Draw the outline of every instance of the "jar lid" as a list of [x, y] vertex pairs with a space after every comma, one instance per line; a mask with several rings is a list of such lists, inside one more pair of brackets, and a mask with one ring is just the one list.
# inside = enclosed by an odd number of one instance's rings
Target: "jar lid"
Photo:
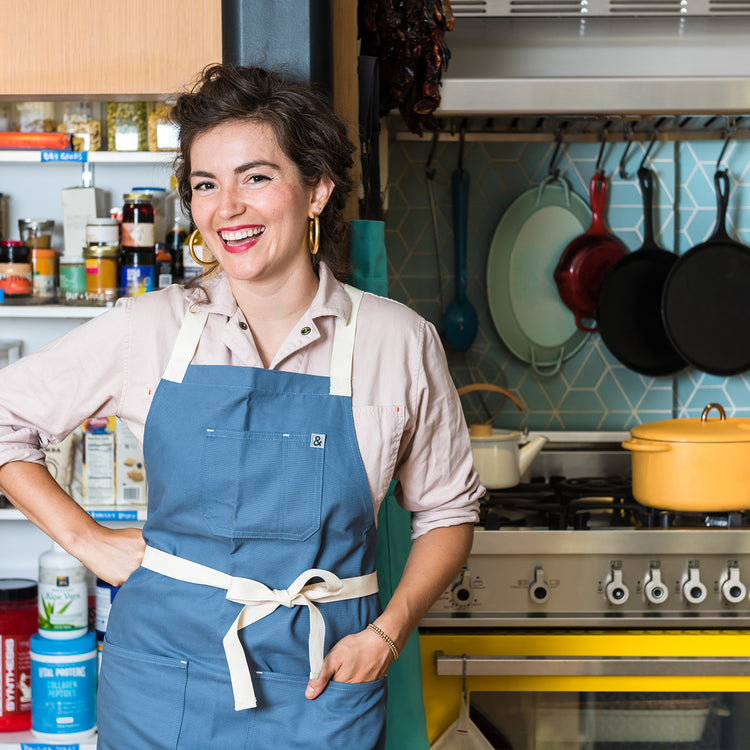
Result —
[[25, 263], [29, 261], [29, 248], [22, 241], [16, 240], [2, 240], [0, 243], [0, 262], [5, 262], [9, 263], [16, 262], [20, 262]]
[[83, 248], [83, 258], [119, 258], [119, 246], [115, 245], [88, 245]]
[[54, 230], [54, 220], [42, 219], [35, 219], [27, 218], [25, 219], [19, 219], [18, 222], [20, 228], [24, 229], [24, 228], [36, 230]]
[[36, 598], [38, 593], [37, 583], [33, 580], [29, 579], [5, 578], [0, 579], [0, 601], [19, 601]]
[[89, 631], [80, 637], [69, 639], [56, 639], [43, 636], [38, 633], [33, 634], [30, 639], [30, 646], [33, 654], [54, 656], [77, 655], [85, 654], [96, 650], [97, 646], [96, 641], [96, 635], [94, 631]]
[[127, 202], [138, 201], [151, 202], [152, 195], [145, 193], [140, 193], [133, 192], [129, 193], [125, 193], [123, 196], [123, 200]]
[[77, 256], [73, 257], [69, 256], [60, 256], [59, 261], [60, 265], [80, 265], [84, 263], [85, 259], [81, 256]]
[[[685, 443], [746, 443], [750, 441], [750, 418], [727, 418], [723, 408], [718, 404], [709, 404], [704, 409], [701, 418], [681, 418], [654, 422], [635, 426], [630, 430], [632, 437], [646, 440]], [[718, 414], [712, 414], [715, 410]]]
[[148, 187], [144, 186], [142, 187], [133, 187], [132, 189], [134, 193], [138, 193], [145, 192], [161, 194], [166, 192], [166, 189], [162, 187]]
[[87, 225], [96, 226], [107, 226], [116, 225], [120, 223], [117, 219], [105, 217], [94, 217], [87, 220]]
[[35, 248], [31, 250], [31, 254], [32, 258], [42, 259], [43, 258], [48, 259], [57, 258], [57, 251], [53, 248]]

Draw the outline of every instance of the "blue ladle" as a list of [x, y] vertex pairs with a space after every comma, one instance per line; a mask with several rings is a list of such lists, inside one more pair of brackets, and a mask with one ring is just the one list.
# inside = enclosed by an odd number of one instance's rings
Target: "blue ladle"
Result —
[[454, 171], [451, 178], [455, 259], [455, 298], [447, 306], [444, 318], [445, 333], [450, 344], [458, 351], [464, 351], [470, 348], [477, 334], [478, 324], [476, 312], [466, 295], [466, 250], [469, 180], [469, 172], [460, 167]]

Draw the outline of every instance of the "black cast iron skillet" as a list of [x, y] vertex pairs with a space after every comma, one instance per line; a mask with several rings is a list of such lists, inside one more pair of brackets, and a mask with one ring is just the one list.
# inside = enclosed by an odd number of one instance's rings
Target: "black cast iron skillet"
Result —
[[674, 347], [689, 364], [706, 373], [725, 376], [738, 374], [750, 369], [750, 248], [730, 238], [726, 230], [726, 218], [729, 190], [729, 179], [726, 170], [718, 170], [714, 176], [717, 198], [717, 223], [713, 234], [704, 242], [692, 248], [679, 258], [666, 279], [662, 300], [662, 314], [667, 333]]
[[640, 248], [620, 259], [609, 271], [602, 284], [598, 298], [596, 318], [599, 332], [607, 348], [620, 362], [633, 371], [650, 376], [663, 376], [673, 374], [684, 368], [687, 364], [669, 340], [662, 318], [662, 294], [666, 278], [677, 260], [677, 255], [660, 247], [654, 240], [653, 225], [653, 173], [649, 169], [641, 167], [638, 172], [644, 210], [644, 239]]

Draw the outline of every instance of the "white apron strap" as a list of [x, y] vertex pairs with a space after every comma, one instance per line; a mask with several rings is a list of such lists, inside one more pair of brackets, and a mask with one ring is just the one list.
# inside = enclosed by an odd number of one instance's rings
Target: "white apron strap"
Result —
[[348, 320], [339, 317], [336, 321], [331, 361], [330, 380], [330, 395], [344, 396], [351, 397], [351, 386], [352, 366], [356, 324], [360, 303], [364, 293], [360, 290], [349, 285], [343, 285], [351, 301], [351, 310]]
[[[259, 582], [248, 578], [234, 577], [204, 565], [147, 546], [142, 561], [143, 567], [174, 579], [196, 584], [212, 586], [227, 590], [226, 599], [244, 605], [223, 639], [223, 643], [232, 685], [236, 710], [255, 708], [257, 703], [246, 656], [239, 635], [239, 630], [269, 615], [279, 607], [307, 606], [310, 619], [310, 627], [308, 645], [311, 678], [317, 678], [324, 660], [325, 621], [315, 604], [367, 596], [378, 592], [377, 575], [376, 571], [363, 576], [341, 579], [327, 570], [313, 569], [303, 571], [286, 590], [271, 589]], [[306, 583], [313, 578], [322, 579], [314, 583]]]
[[174, 382], [181, 383], [188, 367], [195, 353], [208, 316], [207, 312], [191, 304], [184, 317], [168, 363], [161, 378]]

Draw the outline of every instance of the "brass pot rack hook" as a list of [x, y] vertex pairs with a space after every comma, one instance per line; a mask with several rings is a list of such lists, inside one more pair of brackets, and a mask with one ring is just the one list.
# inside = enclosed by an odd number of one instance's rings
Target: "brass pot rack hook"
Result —
[[560, 170], [557, 166], [558, 156], [562, 146], [563, 138], [563, 133], [566, 123], [562, 123], [557, 129], [555, 135], [555, 147], [550, 160], [549, 169], [549, 178], [555, 180], [559, 178]]
[[435, 153], [439, 138], [439, 130], [435, 130], [432, 135], [432, 139], [429, 154], [425, 166], [425, 175], [428, 180], [434, 180], [436, 173], [436, 169], [432, 166], [432, 162]]
[[465, 141], [465, 137], [467, 126], [467, 119], [462, 119], [459, 129], [459, 146], [458, 169], [459, 173], [463, 174], [464, 169], [463, 165]]

